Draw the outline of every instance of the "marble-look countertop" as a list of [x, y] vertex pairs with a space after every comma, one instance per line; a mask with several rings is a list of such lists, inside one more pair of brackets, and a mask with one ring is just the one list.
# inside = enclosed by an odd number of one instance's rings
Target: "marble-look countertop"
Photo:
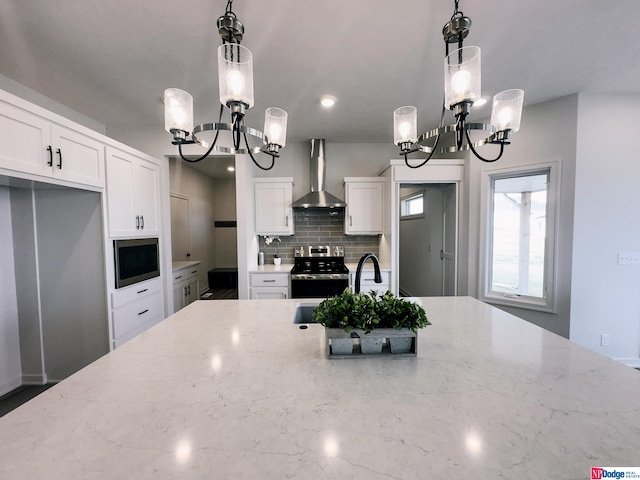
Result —
[[421, 298], [433, 326], [420, 331], [418, 357], [326, 359], [323, 327], [314, 324], [303, 330], [290, 323], [297, 300], [197, 301], [0, 419], [0, 478], [15, 479], [205, 479], [363, 478], [372, 479], [588, 479], [594, 466], [640, 466], [640, 373], [470, 297]]
[[198, 265], [202, 262], [200, 261], [173, 261], [172, 264], [172, 270], [174, 271], [179, 269], [191, 267], [197, 265]]
[[[349, 272], [351, 272], [355, 273], [357, 269], [358, 263], [347, 263], [345, 264], [349, 270]], [[374, 267], [371, 261], [367, 261], [364, 265], [363, 267], [363, 271], [373, 271]], [[390, 267], [385, 267], [381, 265], [380, 267], [381, 271], [391, 271]]]

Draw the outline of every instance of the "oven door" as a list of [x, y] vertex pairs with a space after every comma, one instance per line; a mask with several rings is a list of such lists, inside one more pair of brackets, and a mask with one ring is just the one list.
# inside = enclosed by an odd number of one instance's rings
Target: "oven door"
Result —
[[291, 282], [291, 298], [326, 298], [341, 294], [349, 285], [348, 278], [296, 278], [292, 275]]

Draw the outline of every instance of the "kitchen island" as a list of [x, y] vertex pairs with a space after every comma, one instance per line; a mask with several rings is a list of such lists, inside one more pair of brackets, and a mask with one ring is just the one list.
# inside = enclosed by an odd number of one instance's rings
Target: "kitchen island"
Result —
[[326, 359], [323, 327], [314, 324], [303, 330], [291, 323], [297, 300], [197, 301], [0, 419], [0, 478], [95, 479], [155, 478], [234, 479], [328, 478], [479, 479], [513, 478], [588, 479], [594, 466], [640, 466], [640, 373], [506, 313], [468, 297], [421, 299], [432, 325], [420, 331], [418, 357]]

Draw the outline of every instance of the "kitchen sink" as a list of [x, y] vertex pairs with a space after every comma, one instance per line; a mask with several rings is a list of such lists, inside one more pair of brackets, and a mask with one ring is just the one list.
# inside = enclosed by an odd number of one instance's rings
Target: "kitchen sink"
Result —
[[302, 302], [297, 304], [295, 310], [293, 318], [293, 324], [307, 324], [316, 323], [313, 317], [313, 309], [320, 303], [306, 302]]

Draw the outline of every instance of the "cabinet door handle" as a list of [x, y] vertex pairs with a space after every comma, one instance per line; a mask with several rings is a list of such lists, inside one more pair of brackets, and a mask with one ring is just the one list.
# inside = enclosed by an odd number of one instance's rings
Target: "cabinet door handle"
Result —
[[263, 280], [263, 283], [272, 283], [276, 281], [277, 280], [274, 279], [270, 280]]
[[137, 215], [136, 218], [136, 229], [140, 230], [140, 216]]
[[350, 214], [349, 219], [349, 225], [352, 226], [352, 217]]
[[48, 166], [52, 167], [53, 165], [53, 154], [52, 147], [48, 145], [47, 150], [49, 153], [49, 161], [47, 162]]
[[182, 275], [175, 277], [174, 280], [178, 280], [182, 278]]
[[141, 229], [144, 229], [144, 216], [142, 215], [140, 216], [141, 222]]
[[62, 169], [62, 157], [61, 150], [59, 149], [57, 149], [56, 152], [58, 154], [59, 158], [59, 162], [57, 166], [60, 169]]
[[139, 294], [146, 292], [147, 290], [148, 292], [148, 288], [141, 290], [136, 293]]
[[285, 218], [285, 226], [288, 227], [289, 220], [287, 219], [289, 219], [288, 214]]
[[148, 312], [149, 310], [147, 309], [143, 311], [138, 313], [138, 315], [142, 315]]
[[193, 271], [192, 270], [191, 274], [194, 274], [198, 272], [197, 270]]

